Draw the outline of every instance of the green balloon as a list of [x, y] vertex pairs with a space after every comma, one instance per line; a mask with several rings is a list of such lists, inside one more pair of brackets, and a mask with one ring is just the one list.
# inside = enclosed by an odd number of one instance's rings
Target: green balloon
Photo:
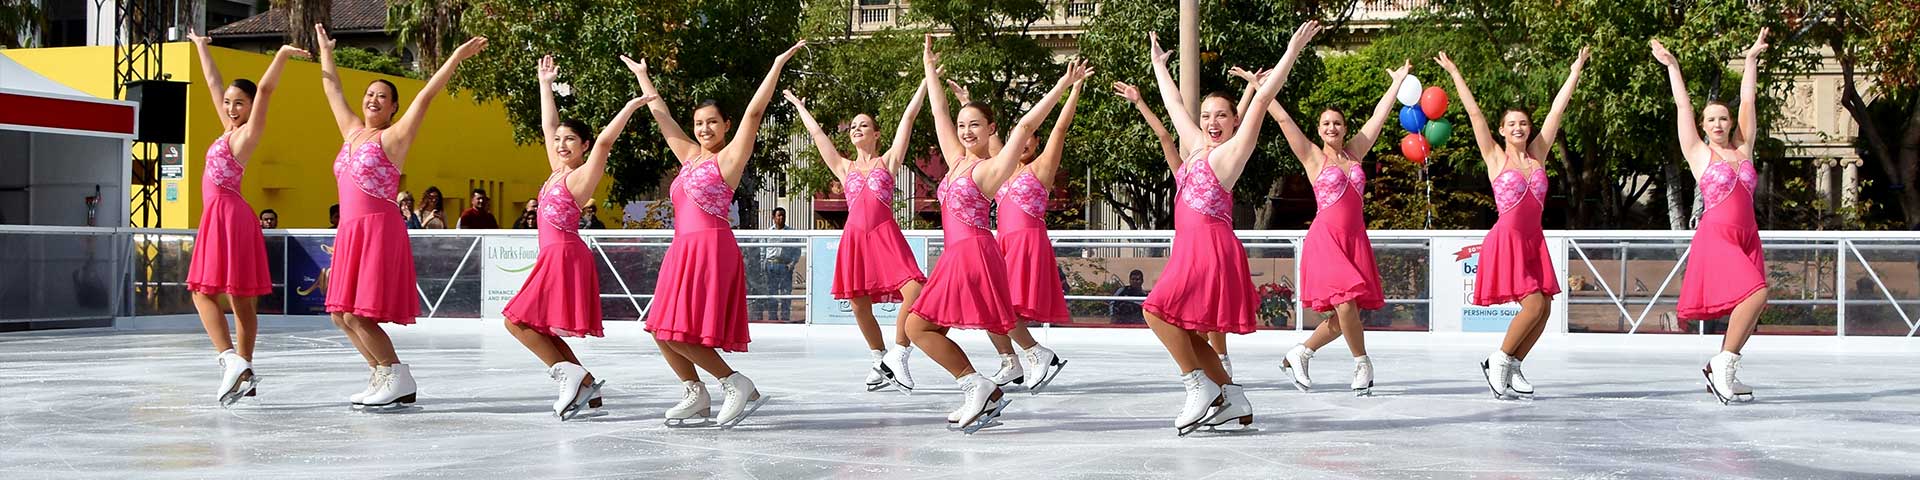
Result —
[[1423, 130], [1423, 135], [1428, 141], [1431, 149], [1437, 149], [1441, 147], [1446, 143], [1452, 132], [1452, 125], [1444, 118], [1430, 120], [1425, 126]]

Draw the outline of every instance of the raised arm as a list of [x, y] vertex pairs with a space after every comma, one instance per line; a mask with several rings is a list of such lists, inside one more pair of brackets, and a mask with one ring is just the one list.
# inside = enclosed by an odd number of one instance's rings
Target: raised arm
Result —
[[536, 70], [539, 86], [540, 106], [541, 112], [542, 144], [548, 147], [547, 157], [549, 161], [550, 170], [557, 170], [561, 167], [563, 160], [554, 155], [548, 142], [552, 141], [559, 126], [559, 121], [553, 87], [558, 74], [558, 69], [553, 60], [551, 55], [545, 55], [538, 61]]
[[[1005, 179], [1018, 169], [1027, 143], [1033, 140], [1034, 134], [1061, 99], [1072, 86], [1090, 75], [1092, 71], [1083, 60], [1068, 64], [1066, 72], [1049, 92], [1027, 111], [1008, 134], [1004, 146], [988, 161], [983, 163], [979, 168], [988, 178]], [[999, 186], [999, 181], [981, 182], [982, 191], [995, 191]]]
[[[1291, 151], [1309, 175], [1313, 175], [1323, 160], [1318, 158], [1318, 149], [1312, 138], [1305, 134], [1282, 105], [1277, 102], [1268, 104], [1266, 112], [1281, 128], [1283, 136]], [[1255, 90], [1270, 73], [1265, 71], [1256, 72], [1248, 71], [1239, 67], [1234, 67], [1229, 71], [1232, 75], [1247, 81], [1249, 90]], [[1251, 100], [1252, 96], [1248, 95], [1243, 101], [1242, 109]], [[1257, 118], [1258, 112], [1251, 113]]]
[[[1161, 48], [1157, 38], [1157, 32], [1151, 32], [1149, 36], [1151, 45], [1150, 50], [1152, 67], [1163, 104], [1178, 135], [1180, 150], [1183, 156], [1188, 153], [1200, 148], [1199, 139], [1204, 137], [1204, 133], [1198, 126], [1178, 92], [1179, 87], [1171, 75], [1167, 63], [1171, 53]], [[1183, 61], [1198, 61], [1198, 59], [1183, 59]]]
[[567, 180], [569, 191], [577, 204], [584, 202], [590, 198], [605, 173], [607, 160], [614, 145], [636, 111], [653, 100], [644, 96], [629, 101], [623, 108], [603, 129], [597, 136], [587, 157], [581, 167], [576, 170], [577, 174], [571, 174]]
[[[1229, 139], [1215, 151], [1221, 152], [1208, 158], [1222, 185], [1231, 191], [1258, 141], [1258, 136], [1263, 119], [1256, 115], [1244, 115], [1233, 138]], [[1253, 101], [1248, 107], [1250, 111], [1264, 111], [1285, 83], [1295, 63], [1306, 47], [1322, 28], [1317, 21], [1308, 21], [1298, 27], [1290, 41], [1287, 52], [1274, 68], [1273, 74], [1262, 82]]]
[[223, 130], [229, 130], [235, 127], [233, 120], [228, 118], [224, 113], [224, 91], [226, 83], [221, 73], [211, 55], [209, 46], [210, 38], [198, 35], [190, 29], [186, 36], [194, 45], [201, 59], [202, 72], [214, 109], [223, 125]]
[[1570, 69], [1569, 75], [1558, 93], [1544, 121], [1537, 137], [1529, 144], [1528, 153], [1537, 159], [1546, 159], [1556, 138], [1564, 116], [1564, 112], [1576, 90], [1581, 71], [1589, 57], [1589, 49], [1583, 46]]
[[1358, 133], [1348, 139], [1346, 153], [1353, 158], [1361, 160], [1377, 141], [1395, 102], [1395, 93], [1399, 91], [1411, 68], [1410, 61], [1406, 61], [1400, 69], [1388, 71], [1392, 83], [1377, 102], [1368, 120]]
[[924, 39], [923, 50], [924, 84], [928, 87], [927, 98], [933, 117], [939, 149], [948, 168], [954, 168], [957, 162], [965, 153], [957, 135], [953, 117], [951, 115], [945, 91], [938, 67], [939, 55], [931, 48], [932, 34], [927, 34]]
[[248, 155], [259, 140], [258, 133], [264, 130], [268, 117], [268, 107], [277, 89], [277, 85], [285, 64], [289, 57], [308, 56], [308, 52], [289, 45], [283, 45], [277, 52], [256, 86], [256, 95], [246, 124], [241, 127], [241, 146], [236, 147], [236, 155]]
[[693, 159], [698, 152], [699, 146], [683, 129], [672, 116], [668, 106], [651, 80], [647, 65], [644, 61], [635, 61], [624, 54], [619, 57], [636, 77], [642, 91], [643, 98], [649, 97], [654, 98], [647, 106], [660, 132], [677, 159], [683, 163]]
[[324, 26], [320, 24], [315, 24], [316, 44], [319, 50], [318, 55], [321, 65], [321, 83], [331, 111], [336, 121], [336, 125], [343, 138], [350, 136], [353, 132], [363, 126], [362, 119], [351, 107], [344, 96], [333, 55], [335, 42], [328, 34]]
[[903, 163], [905, 155], [909, 150], [914, 121], [923, 104], [927, 90], [927, 83], [924, 78], [917, 88], [913, 98], [903, 112], [900, 121], [896, 128], [896, 133], [888, 149], [883, 155], [883, 159], [889, 172], [895, 170]]
[[1044, 148], [1029, 167], [1039, 181], [1049, 188], [1053, 188], [1055, 178], [1062, 159], [1065, 141], [1074, 117], [1076, 105], [1084, 82], [1076, 81], [1072, 86], [1071, 91], [1050, 133]]
[[1161, 148], [1164, 157], [1170, 169], [1177, 170], [1184, 161], [1179, 151], [1177, 142], [1167, 130], [1158, 116], [1142, 98], [1137, 88], [1132, 85], [1122, 82], [1113, 82], [1114, 92], [1129, 101], [1143, 116], [1150, 129], [1155, 135]]
[[1499, 146], [1485, 117], [1461, 73], [1443, 50], [1436, 58], [1436, 62], [1449, 74], [1462, 101], [1462, 105], [1468, 116], [1477, 145], [1490, 171], [1496, 168], [1496, 162], [1504, 161]]
[[1758, 123], [1757, 118], [1757, 94], [1758, 66], [1760, 62], [1760, 56], [1769, 46], [1765, 41], [1770, 29], [1763, 27], [1758, 34], [1754, 44], [1744, 53], [1745, 61], [1740, 90], [1740, 109], [1738, 115], [1738, 125], [1741, 143], [1737, 146], [1743, 155], [1751, 159], [1757, 142]]
[[[411, 143], [420, 126], [424, 121], [425, 115], [433, 100], [447, 86], [458, 67], [463, 61], [480, 53], [487, 46], [487, 39], [483, 37], [473, 37], [459, 46], [442, 66], [429, 79], [421, 91], [416, 94], [408, 108], [390, 129], [391, 135], [384, 135], [383, 142], [390, 142], [395, 149], [404, 152]], [[392, 159], [397, 164], [404, 162], [404, 154]]]
[[777, 56], [765, 77], [753, 95], [733, 132], [733, 137], [716, 157], [724, 177], [730, 178], [729, 184], [736, 184], [745, 173], [746, 165], [752, 154], [765, 111], [776, 91], [779, 79], [787, 61], [797, 54], [806, 44], [804, 39], [797, 42], [788, 50]]
[[1243, 89], [1242, 95], [1239, 101], [1237, 102], [1235, 111], [1237, 115], [1246, 115], [1248, 107], [1257, 91], [1259, 83], [1258, 79], [1267, 72], [1264, 70], [1257, 72], [1249, 72], [1238, 67], [1232, 67], [1230, 74], [1244, 79], [1248, 79], [1248, 83]]
[[847, 161], [836, 149], [830, 136], [816, 120], [805, 106], [805, 99], [796, 96], [789, 90], [782, 90], [783, 97], [794, 106], [817, 149], [823, 163], [827, 166], [837, 179], [844, 181], [847, 165]]
[[1703, 143], [1696, 126], [1697, 122], [1687, 88], [1675, 56], [1657, 40], [1650, 40], [1649, 44], [1655, 59], [1665, 66], [1669, 79], [1674, 102], [1676, 109], [1676, 130], [1680, 148], [1692, 171], [1697, 174], [1703, 168], [1708, 157], [1697, 153]]

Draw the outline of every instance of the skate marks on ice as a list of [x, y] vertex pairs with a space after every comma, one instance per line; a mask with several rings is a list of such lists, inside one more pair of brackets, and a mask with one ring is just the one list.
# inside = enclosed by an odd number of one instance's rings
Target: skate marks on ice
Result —
[[[1790, 355], [1753, 349], [1741, 376], [1763, 396], [1757, 403], [1725, 408], [1704, 391], [1697, 368], [1706, 356], [1690, 353], [1537, 352], [1527, 366], [1539, 396], [1533, 401], [1490, 399], [1476, 366], [1485, 351], [1375, 347], [1376, 397], [1359, 399], [1340, 387], [1299, 393], [1277, 369], [1238, 371], [1255, 414], [1251, 434], [1197, 432], [1181, 439], [1166, 432], [1183, 394], [1164, 352], [1149, 344], [1070, 344], [1074, 363], [1042, 396], [1020, 395], [996, 421], [1003, 423], [971, 437], [946, 432], [944, 416], [962, 396], [930, 360], [914, 358], [923, 388], [913, 396], [863, 390], [865, 352], [852, 329], [800, 335], [756, 327], [755, 351], [728, 357], [740, 370], [754, 374], [773, 401], [733, 431], [665, 428], [660, 417], [682, 392], [647, 338], [623, 335], [580, 342], [577, 351], [595, 375], [614, 380], [603, 392], [606, 405], [565, 423], [552, 419], [550, 383], [530, 356], [498, 328], [395, 328], [394, 338], [420, 385], [417, 410], [394, 416], [347, 411], [345, 398], [365, 384], [365, 364], [333, 331], [264, 332], [254, 366], [272, 387], [223, 410], [212, 397], [220, 375], [202, 333], [60, 333], [0, 334], [0, 478], [206, 478], [240, 474], [294, 478], [387, 477], [432, 478], [634, 476], [742, 478], [833, 478], [911, 475], [950, 476], [964, 472], [1122, 478], [1281, 477], [1722, 477], [1867, 478], [1920, 472], [1920, 386], [1920, 360], [1909, 356], [1817, 354], [1810, 363], [1787, 364]], [[1247, 365], [1278, 364], [1278, 345], [1262, 351], [1256, 336], [1235, 358]], [[1345, 387], [1346, 371], [1316, 369], [1316, 383]], [[969, 352], [991, 352], [984, 341], [960, 340]], [[1849, 366], [1863, 363], [1879, 366], [1865, 374]]]

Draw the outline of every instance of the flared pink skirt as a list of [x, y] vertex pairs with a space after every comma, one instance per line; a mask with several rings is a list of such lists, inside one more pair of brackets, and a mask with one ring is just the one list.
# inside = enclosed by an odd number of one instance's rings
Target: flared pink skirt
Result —
[[1382, 308], [1385, 302], [1373, 250], [1365, 230], [1352, 224], [1316, 222], [1309, 230], [1301, 250], [1301, 299], [1304, 306], [1318, 312], [1331, 311], [1338, 305], [1351, 301], [1361, 310], [1374, 310]]
[[272, 284], [262, 231], [251, 207], [239, 196], [209, 192], [214, 196], [205, 205], [195, 238], [187, 281], [189, 290], [208, 295], [225, 294], [238, 297], [249, 297], [265, 295], [272, 292]]
[[913, 253], [897, 224], [890, 221], [866, 229], [850, 228], [843, 232], [836, 259], [836, 266], [831, 292], [835, 299], [870, 297], [874, 303], [898, 303], [902, 301], [901, 288], [909, 282], [927, 282], [927, 277], [920, 269]]
[[1143, 309], [1168, 323], [1189, 331], [1205, 332], [1252, 333], [1257, 325], [1255, 314], [1260, 299], [1253, 285], [1246, 250], [1230, 227], [1224, 224], [1208, 224], [1177, 232], [1166, 268], [1143, 304]]
[[1017, 318], [1011, 306], [1007, 281], [1007, 271], [1003, 255], [991, 235], [980, 235], [946, 245], [921, 296], [909, 308], [910, 312], [938, 325], [970, 329], [983, 329], [996, 334], [1006, 334], [1013, 326]]
[[1021, 319], [1051, 323], [1068, 322], [1071, 318], [1060, 276], [1060, 269], [1046, 230], [1035, 228], [1002, 232], [998, 237], [998, 243], [1005, 256], [1008, 275], [1008, 289], [1014, 311]]
[[679, 232], [665, 254], [653, 297], [647, 308], [645, 329], [659, 340], [691, 344], [733, 352], [745, 352], [750, 342], [746, 299], [747, 291], [744, 260], [736, 239], [730, 229], [714, 228]]
[[596, 261], [589, 248], [577, 239], [570, 241], [557, 241], [541, 246], [534, 266], [527, 280], [503, 310], [503, 315], [512, 322], [552, 336], [572, 337], [603, 336], [600, 290]]
[[1756, 292], [1767, 288], [1766, 268], [1757, 227], [1702, 222], [1695, 233], [1683, 278], [1677, 314], [1682, 320], [1715, 319], [1728, 316], [1736, 306]]
[[405, 325], [412, 324], [419, 314], [421, 299], [418, 288], [413, 254], [404, 222], [397, 214], [375, 213], [351, 219], [343, 219], [335, 237], [331, 268], [329, 272], [325, 306], [329, 313], [348, 313], [358, 317]]

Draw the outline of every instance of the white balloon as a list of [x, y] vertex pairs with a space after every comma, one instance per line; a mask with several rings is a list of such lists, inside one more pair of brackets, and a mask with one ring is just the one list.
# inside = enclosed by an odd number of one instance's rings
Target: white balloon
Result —
[[1405, 78], [1396, 96], [1397, 100], [1403, 105], [1408, 106], [1414, 106], [1419, 104], [1420, 98], [1424, 89], [1418, 78], [1412, 74], [1408, 74]]

